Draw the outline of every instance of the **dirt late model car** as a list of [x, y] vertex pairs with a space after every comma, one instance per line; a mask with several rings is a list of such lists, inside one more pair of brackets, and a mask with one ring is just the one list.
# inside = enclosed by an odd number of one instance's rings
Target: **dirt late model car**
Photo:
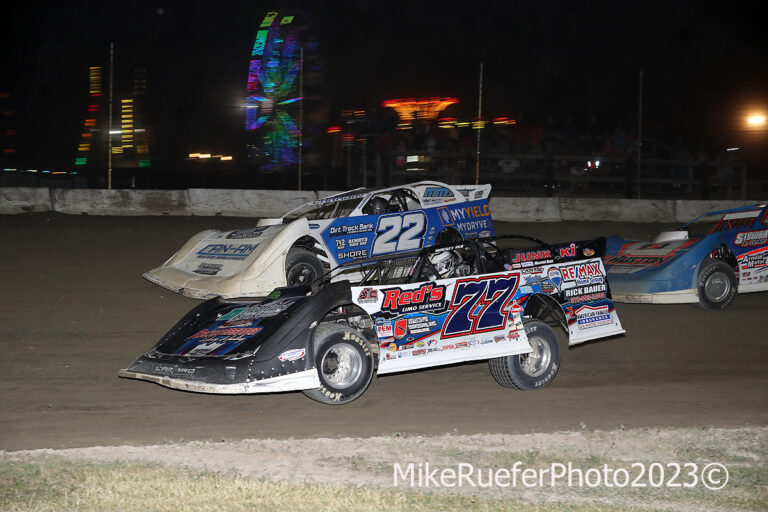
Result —
[[492, 236], [494, 232], [488, 204], [490, 185], [452, 186], [437, 182], [421, 182], [376, 190], [357, 189], [308, 203], [277, 219], [263, 219], [253, 228], [225, 232], [209, 230], [196, 234], [174, 255], [160, 266], [144, 274], [146, 279], [163, 287], [190, 297], [203, 299], [219, 296], [226, 298], [241, 297], [263, 297], [276, 287], [311, 282], [324, 274], [326, 270], [354, 260], [408, 252], [439, 243], [457, 242], [463, 239]]
[[614, 299], [620, 302], [669, 303], [698, 303], [703, 309], [714, 310], [724, 309], [733, 301], [736, 294], [768, 290], [768, 214], [766, 203], [756, 205], [705, 213], [676, 230], [663, 232], [652, 241], [635, 241], [609, 236], [604, 262], [608, 271]]
[[553, 380], [560, 366], [559, 340], [551, 326], [563, 327], [571, 345], [624, 332], [613, 305], [600, 255], [604, 247], [605, 239], [551, 246], [542, 243], [534, 249], [505, 249], [499, 246], [505, 239], [469, 240], [457, 245], [435, 246], [411, 253], [357, 262], [364, 276], [353, 286], [345, 279], [313, 289], [308, 285], [278, 288], [262, 301], [226, 301], [219, 297], [204, 302], [188, 313], [150, 350], [117, 374], [122, 377], [150, 381], [167, 387], [203, 393], [240, 394], [300, 390], [312, 399], [329, 404], [345, 404], [362, 395], [376, 373], [385, 374], [475, 360], [489, 360], [491, 375], [503, 386], [526, 390], [542, 388]]

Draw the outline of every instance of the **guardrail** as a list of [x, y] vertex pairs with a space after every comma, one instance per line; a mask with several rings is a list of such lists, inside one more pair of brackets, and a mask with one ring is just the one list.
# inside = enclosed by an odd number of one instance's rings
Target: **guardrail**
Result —
[[[0, 189], [0, 214], [16, 214], [28, 212], [57, 212], [67, 214], [80, 214], [114, 216], [194, 215], [199, 216], [279, 217], [291, 209], [310, 201], [331, 195], [334, 191], [241, 190], [219, 189], [155, 190], [55, 189], [10, 187]], [[604, 221], [641, 222], [685, 222], [704, 212], [752, 204], [756, 201], [730, 200], [668, 200], [612, 199], [556, 197], [503, 197], [493, 195], [489, 201], [494, 220], [515, 222]]]

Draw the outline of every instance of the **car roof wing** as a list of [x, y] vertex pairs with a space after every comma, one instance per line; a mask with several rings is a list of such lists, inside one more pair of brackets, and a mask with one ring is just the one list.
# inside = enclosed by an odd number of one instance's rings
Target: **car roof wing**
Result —
[[752, 205], [744, 206], [721, 210], [708, 212], [702, 214], [690, 221], [684, 224], [683, 227], [690, 225], [703, 218], [708, 216], [721, 215], [729, 213], [734, 213], [753, 210], [766, 208], [766, 203], [759, 203]]

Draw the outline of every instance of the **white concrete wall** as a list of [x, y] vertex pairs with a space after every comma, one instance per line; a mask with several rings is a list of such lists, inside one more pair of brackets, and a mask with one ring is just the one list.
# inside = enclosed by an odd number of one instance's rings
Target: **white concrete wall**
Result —
[[187, 191], [151, 190], [117, 190], [95, 189], [51, 189], [51, 210], [62, 213], [73, 214], [128, 216], [151, 215], [189, 215], [188, 208]]
[[308, 202], [318, 199], [318, 192], [310, 191], [240, 190], [216, 189], [188, 189], [187, 194], [187, 208], [190, 215], [205, 216], [213, 215], [234, 216], [273, 217], [280, 217], [290, 210]]
[[559, 203], [562, 220], [613, 221], [611, 220], [630, 222], [669, 222], [675, 219], [675, 202], [668, 200], [646, 200], [611, 198], [604, 199], [584, 198], [560, 198]]
[[544, 222], [557, 222], [562, 220], [559, 202], [557, 198], [534, 198], [512, 197], [498, 197], [492, 196], [489, 202], [493, 220], [513, 222], [523, 221]]
[[33, 212], [48, 211], [52, 210], [52, 203], [49, 189], [45, 188], [40, 188], [15, 187], [11, 188], [0, 188], [0, 214], [15, 214], [27, 212]]
[[[69, 214], [112, 215], [156, 215], [237, 216], [258, 218], [277, 217], [304, 203], [336, 193], [331, 191], [231, 190], [225, 189], [152, 190], [56, 189], [0, 187], [0, 214], [52, 211]], [[756, 201], [644, 200], [626, 199], [492, 197], [489, 201], [493, 218], [498, 221], [521, 222], [596, 221], [647, 222], [682, 223], [705, 212], [752, 204]]]

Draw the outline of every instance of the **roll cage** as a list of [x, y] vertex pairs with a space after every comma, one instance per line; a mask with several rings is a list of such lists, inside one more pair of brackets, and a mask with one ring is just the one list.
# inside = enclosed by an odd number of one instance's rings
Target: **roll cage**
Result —
[[511, 261], [511, 255], [517, 252], [528, 250], [532, 247], [501, 248], [499, 243], [515, 240], [534, 242], [537, 248], [542, 248], [551, 252], [554, 263], [565, 259], [557, 254], [554, 246], [534, 237], [523, 235], [507, 235], [503, 236], [466, 240], [458, 244], [442, 244], [398, 254], [352, 261], [344, 264], [337, 268], [334, 274], [357, 270], [362, 276], [356, 286], [380, 284], [405, 284], [441, 278], [430, 257], [445, 251], [459, 252], [463, 263], [469, 267], [469, 275], [475, 275], [502, 271], [506, 270]]

